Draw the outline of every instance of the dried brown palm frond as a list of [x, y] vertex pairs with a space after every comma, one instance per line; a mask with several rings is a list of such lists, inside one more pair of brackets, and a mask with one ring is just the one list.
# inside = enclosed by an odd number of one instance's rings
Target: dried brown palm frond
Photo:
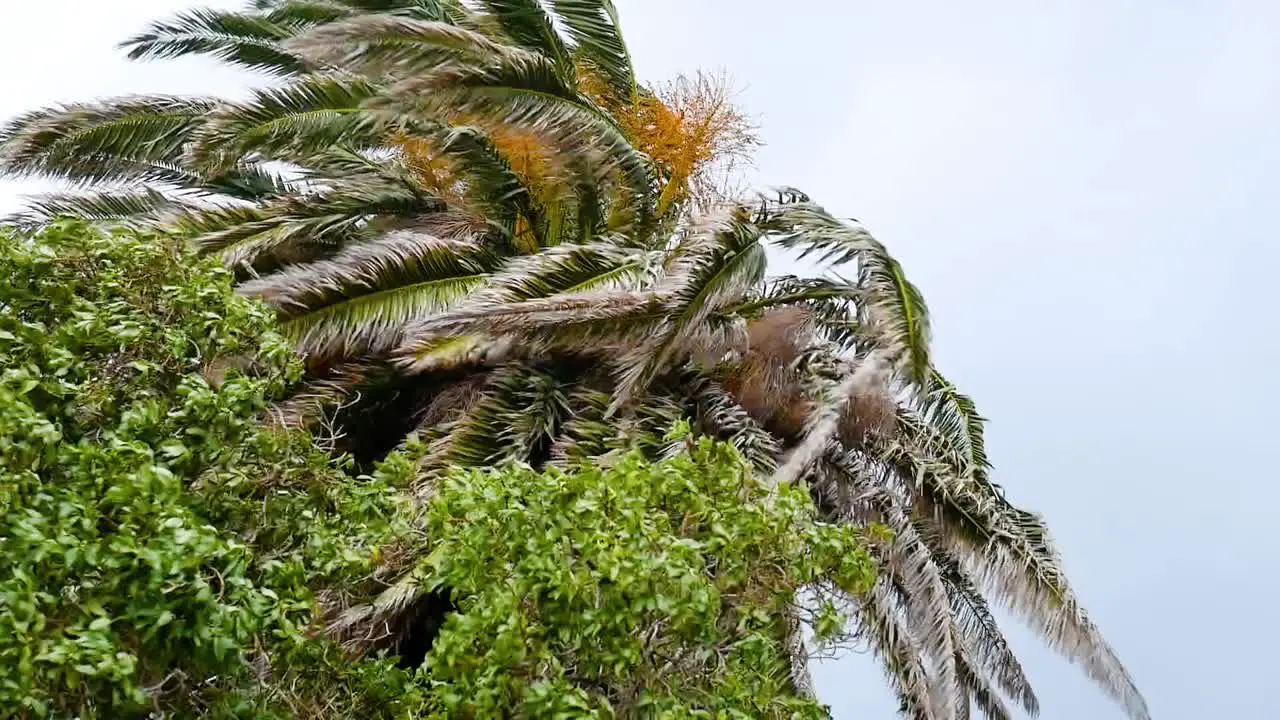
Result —
[[779, 363], [770, 357], [752, 353], [716, 373], [724, 387], [751, 417], [785, 442], [795, 442], [802, 435], [812, 408], [812, 400], [808, 397], [797, 373], [793, 368]]
[[718, 369], [717, 374], [725, 388], [753, 418], [785, 441], [793, 442], [800, 437], [812, 408], [812, 400], [807, 395], [796, 362], [812, 339], [809, 313], [801, 308], [773, 308], [747, 323], [747, 346], [739, 359]]
[[844, 446], [852, 448], [865, 447], [872, 438], [892, 437], [896, 430], [898, 404], [882, 378], [880, 382], [870, 381], [856, 389], [848, 399], [839, 429], [840, 440]]

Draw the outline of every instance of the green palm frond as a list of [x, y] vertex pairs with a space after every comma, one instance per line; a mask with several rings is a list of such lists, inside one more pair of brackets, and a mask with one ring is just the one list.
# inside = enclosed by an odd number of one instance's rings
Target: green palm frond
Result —
[[84, 185], [117, 181], [164, 183], [182, 185], [201, 182], [199, 177], [181, 167], [182, 153], [191, 135], [219, 102], [211, 99], [164, 96], [117, 98], [99, 103], [69, 104], [27, 113], [7, 123], [0, 131], [0, 173], [10, 176], [34, 176], [65, 180]]
[[885, 363], [875, 350], [854, 363], [840, 362], [835, 369], [838, 375], [832, 379], [815, 374], [813, 380], [816, 387], [816, 407], [808, 416], [801, 443], [789, 453], [785, 463], [778, 468], [773, 479], [774, 483], [794, 482], [805, 474], [839, 442], [839, 436], [850, 405], [858, 397], [880, 392], [885, 384]]
[[310, 429], [343, 405], [348, 403], [358, 395], [359, 388], [373, 378], [385, 375], [385, 369], [369, 363], [355, 362], [333, 367], [321, 377], [310, 379], [283, 401], [272, 406], [267, 413], [267, 420], [276, 427], [287, 429]]
[[424, 228], [398, 230], [346, 248], [330, 258], [291, 266], [275, 273], [251, 280], [240, 286], [244, 294], [261, 298], [281, 311], [286, 317], [300, 315], [326, 305], [336, 299], [358, 295], [369, 290], [381, 290], [428, 280], [482, 275], [493, 268], [495, 261], [488, 249], [471, 239], [439, 237]]
[[687, 324], [696, 324], [730, 303], [738, 301], [763, 280], [766, 268], [764, 249], [761, 243], [762, 229], [751, 221], [740, 207], [713, 215], [691, 229], [671, 254], [661, 286], [673, 294], [673, 300], [681, 310], [680, 319]]
[[285, 319], [283, 329], [294, 338], [300, 350], [308, 354], [348, 356], [360, 352], [381, 352], [399, 345], [404, 327], [413, 321], [445, 309], [485, 282], [486, 274], [495, 262], [487, 248], [462, 239], [446, 239], [420, 232], [402, 230], [345, 248], [331, 258], [290, 266], [282, 271], [246, 282], [240, 288], [245, 294], [262, 298], [278, 308]]
[[539, 343], [555, 347], [590, 351], [621, 342], [626, 338], [648, 332], [652, 324], [666, 316], [661, 296], [651, 293], [638, 293], [623, 291], [591, 291], [582, 293], [564, 294], [509, 303], [494, 303], [458, 308], [423, 320], [410, 329], [406, 343], [398, 351], [410, 368], [416, 352], [432, 349], [440, 339], [469, 335], [508, 336], [527, 343]]
[[155, 221], [177, 210], [192, 207], [192, 201], [182, 196], [169, 195], [153, 190], [144, 190], [115, 192], [109, 191], [47, 194], [27, 199], [25, 210], [12, 216], [7, 219], [23, 227], [35, 227], [61, 216], [71, 216], [98, 221]]
[[301, 253], [298, 258], [311, 259], [318, 250], [335, 249], [366, 235], [375, 219], [383, 221], [427, 215], [444, 210], [444, 205], [439, 199], [398, 183], [354, 177], [345, 182], [334, 181], [322, 192], [296, 196], [254, 206], [227, 206], [193, 209], [179, 213], [174, 220], [174, 228], [181, 235], [189, 238], [202, 252], [219, 254], [232, 267], [253, 266], [260, 260], [283, 251]]
[[329, 150], [337, 145], [359, 148], [375, 147], [384, 144], [393, 119], [364, 111], [360, 106], [377, 92], [376, 86], [357, 76], [342, 74], [310, 74], [283, 86], [257, 90], [249, 102], [224, 105], [213, 112], [197, 134], [191, 154], [196, 165], [218, 169], [251, 153], [273, 159], [305, 158]]
[[300, 184], [284, 177], [281, 173], [257, 163], [239, 163], [218, 174], [201, 180], [195, 188], [245, 201], [264, 201], [279, 198], [302, 191]]
[[[524, 458], [509, 458], [504, 438], [507, 422], [520, 410], [507, 390], [529, 377], [529, 371], [516, 366], [504, 366], [487, 375], [484, 386], [453, 419], [440, 427], [437, 439], [430, 444], [427, 454], [420, 463], [428, 473], [451, 466], [480, 467], [492, 464], [502, 458], [519, 460]], [[430, 490], [427, 483], [422, 489]]]
[[[169, 20], [153, 22], [146, 30], [121, 44], [132, 60], [170, 58], [199, 54], [212, 56], [224, 62], [275, 75], [290, 75], [305, 72], [308, 68], [301, 59], [281, 48], [281, 42], [295, 34], [305, 25], [324, 18], [313, 13], [308, 14], [278, 12], [272, 15], [193, 9], [180, 14]], [[308, 4], [308, 8], [314, 11], [316, 4]], [[336, 15], [332, 13], [325, 19], [333, 19]]]
[[927, 385], [929, 378], [929, 318], [927, 309], [920, 291], [907, 280], [901, 266], [888, 252], [886, 248], [861, 227], [842, 222], [812, 203], [798, 202], [781, 205], [776, 211], [772, 223], [781, 230], [778, 241], [784, 248], [801, 248], [801, 257], [815, 256], [821, 261], [839, 265], [856, 261], [858, 272], [857, 286], [864, 292], [859, 309], [867, 340], [880, 344], [913, 382], [922, 387]]
[[973, 475], [985, 483], [991, 466], [986, 454], [984, 438], [985, 418], [979, 415], [972, 399], [961, 393], [944, 377], [936, 370], [930, 369], [930, 385], [918, 404], [920, 413], [932, 429], [940, 435], [945, 444], [934, 451], [938, 457], [953, 459], [954, 471], [960, 475]]
[[841, 278], [801, 278], [794, 276], [781, 276], [768, 281], [759, 295], [727, 308], [723, 313], [754, 317], [775, 308], [798, 308], [805, 311], [821, 337], [845, 352], [853, 351], [863, 344], [864, 333], [857, 317], [857, 304], [865, 295], [858, 286]]
[[636, 345], [619, 360], [614, 409], [621, 408], [644, 391], [657, 376], [699, 349], [692, 341], [694, 331], [703, 327], [712, 314], [729, 304], [740, 301], [750, 288], [762, 281], [766, 266], [766, 258], [760, 241], [761, 231], [739, 207], [710, 218], [691, 231], [677, 248], [656, 291], [665, 297], [670, 310], [669, 317], [649, 344]]
[[497, 22], [502, 32], [516, 44], [533, 51], [549, 59], [565, 77], [571, 77], [572, 63], [569, 51], [539, 0], [478, 0], [478, 4]]
[[405, 80], [371, 103], [372, 108], [389, 112], [431, 118], [464, 116], [484, 119], [495, 125], [530, 133], [564, 159], [577, 182], [608, 188], [616, 174], [627, 193], [628, 213], [640, 228], [652, 220], [656, 182], [649, 159], [635, 148], [608, 114], [576, 93], [544, 58], [505, 58], [483, 66], [460, 63], [443, 64], [435, 72]]
[[631, 58], [621, 33], [617, 10], [611, 0], [551, 0], [551, 6], [564, 25], [568, 35], [576, 45], [577, 53], [600, 72], [617, 98], [624, 101], [634, 101], [637, 89]]
[[609, 400], [609, 393], [586, 384], [580, 384], [570, 391], [568, 401], [574, 412], [572, 416], [566, 419], [548, 454], [553, 463], [564, 466], [603, 456], [610, 450], [610, 440], [616, 435], [616, 424], [606, 419]]
[[726, 309], [726, 313], [755, 316], [770, 308], [799, 305], [832, 300], [855, 301], [861, 298], [863, 294], [857, 286], [846, 281], [827, 278], [802, 278], [795, 276], [781, 276], [769, 279], [758, 297], [751, 298]]
[[253, 9], [264, 11], [264, 17], [280, 26], [294, 30], [334, 21], [363, 11], [359, 3], [345, 2], [341, 0], [269, 0], [265, 2], [252, 2]]
[[440, 336], [429, 338], [413, 338], [413, 351], [405, 354], [403, 347], [397, 349], [396, 358], [400, 367], [407, 371], [422, 374], [465, 367], [491, 367], [510, 360], [516, 353], [513, 341], [509, 338], [494, 338], [480, 333], [468, 335]]
[[471, 304], [507, 303], [550, 297], [561, 293], [574, 294], [604, 289], [623, 290], [639, 290], [637, 279], [652, 259], [648, 253], [631, 250], [606, 243], [583, 245], [561, 245], [546, 249], [536, 254], [511, 260], [493, 278], [489, 288], [472, 299]]
[[484, 283], [487, 276], [480, 274], [429, 279], [395, 285], [384, 289], [352, 296], [285, 320], [281, 326], [302, 354], [326, 357], [347, 357], [364, 353], [381, 353], [400, 347], [405, 329], [418, 319], [447, 308]]
[[562, 382], [549, 373], [529, 371], [518, 375], [505, 376], [498, 383], [494, 391], [506, 394], [511, 411], [505, 414], [501, 438], [503, 449], [502, 460], [525, 462], [539, 455], [542, 448], [549, 448], [558, 435], [563, 424], [574, 412]]
[[776, 458], [781, 455], [780, 445], [775, 435], [764, 428], [719, 384], [710, 380], [699, 380], [690, 389], [695, 406], [697, 422], [710, 434], [723, 438], [735, 446], [751, 463], [756, 472], [765, 475], [773, 472], [776, 467]]
[[483, 209], [488, 220], [502, 228], [513, 245], [517, 218], [524, 218], [533, 236], [533, 244], [541, 248], [545, 239], [544, 219], [541, 211], [535, 204], [527, 187], [480, 129], [468, 126], [447, 126], [427, 135], [436, 151], [442, 156], [450, 159], [457, 173], [466, 179], [465, 194]]
[[[1052, 547], [1043, 526], [1029, 514], [1011, 509], [995, 487], [972, 476], [956, 476], [947, 463], [928, 460], [899, 448], [886, 455], [917, 494], [916, 502], [926, 510], [925, 515], [939, 527], [939, 536], [952, 552], [963, 555], [972, 563], [985, 588], [1036, 632], [1051, 648], [1081, 665], [1088, 676], [1123, 706], [1133, 720], [1149, 720], [1149, 710], [1129, 675], [1069, 587], [1058, 557], [1044, 552]], [[906, 418], [900, 423], [908, 442], [924, 448], [928, 443], [926, 426], [917, 419]]]
[[476, 23], [475, 13], [461, 0], [401, 0], [405, 6], [402, 11], [408, 16], [418, 19], [447, 23], [463, 27], [473, 28]]
[[380, 75], [391, 73], [399, 77], [410, 75], [410, 71], [429, 72], [441, 63], [452, 60], [481, 63], [497, 58], [515, 58], [533, 61], [542, 56], [494, 40], [481, 32], [449, 23], [388, 14], [363, 14], [316, 27], [288, 41], [285, 47], [317, 65]]
[[988, 678], [972, 662], [967, 652], [962, 648], [957, 650], [954, 662], [957, 667], [959, 690], [955, 696], [957, 707], [955, 715], [958, 720], [967, 720], [970, 716], [970, 703], [976, 706], [987, 720], [1012, 720], [1012, 715], [1000, 695], [992, 686]]
[[922, 539], [899, 503], [895, 502], [881, 487], [872, 490], [871, 502], [876, 512], [875, 519], [894, 533], [883, 550], [884, 560], [881, 567], [883, 577], [897, 589], [903, 614], [921, 650], [930, 660], [935, 697], [962, 696], [957, 657], [963, 657], [964, 645], [956, 642], [955, 621], [947, 588], [930, 548]]

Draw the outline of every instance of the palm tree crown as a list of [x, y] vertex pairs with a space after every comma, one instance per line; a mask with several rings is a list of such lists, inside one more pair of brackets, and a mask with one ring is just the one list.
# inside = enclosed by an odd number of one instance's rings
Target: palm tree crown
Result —
[[[798, 191], [786, 189], [748, 200], [734, 196], [725, 169], [746, 158], [755, 136], [716, 80], [702, 77], [655, 89], [637, 83], [611, 0], [258, 0], [242, 13], [195, 10], [155, 24], [123, 45], [136, 60], [204, 54], [272, 77], [247, 101], [145, 95], [29, 112], [0, 129], [0, 167], [7, 175], [58, 178], [90, 189], [35, 198], [17, 221], [35, 224], [62, 213], [160, 228], [222, 257], [237, 273], [243, 292], [273, 305], [308, 363], [308, 382], [278, 409], [277, 421], [296, 425], [334, 417], [356, 455], [372, 457], [409, 437], [420, 448], [424, 492], [441, 467], [509, 462], [565, 463], [639, 445], [661, 455], [663, 431], [677, 418], [735, 444], [767, 478], [807, 484], [821, 513], [832, 522], [878, 522], [893, 531], [878, 550], [884, 569], [872, 592], [846, 600], [854, 613], [850, 633], [876, 649], [907, 718], [965, 718], [974, 705], [989, 719], [1010, 718], [1005, 698], [1034, 715], [1039, 703], [985, 598], [1007, 606], [1140, 720], [1149, 714], [1132, 680], [1073, 595], [1040, 517], [1012, 505], [989, 476], [981, 416], [930, 361], [928, 308], [897, 262], [862, 226], [835, 218]], [[830, 271], [822, 277], [767, 276], [768, 246], [795, 251]]]

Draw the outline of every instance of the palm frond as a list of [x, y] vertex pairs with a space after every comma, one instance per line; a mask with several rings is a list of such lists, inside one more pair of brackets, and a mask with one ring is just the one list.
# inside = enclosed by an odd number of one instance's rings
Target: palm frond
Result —
[[442, 336], [427, 338], [413, 338], [413, 349], [411, 353], [404, 352], [403, 347], [397, 349], [396, 357], [401, 368], [406, 372], [423, 374], [440, 370], [450, 370], [470, 366], [493, 366], [509, 360], [515, 353], [514, 342], [509, 338], [495, 338], [479, 333], [468, 335]]
[[603, 289], [622, 290], [639, 290], [636, 279], [650, 261], [649, 254], [619, 247], [606, 243], [583, 245], [562, 245], [546, 249], [534, 255], [512, 259], [494, 275], [490, 287], [473, 298], [470, 304], [477, 306], [492, 303], [509, 303], [548, 297], [559, 294], [576, 294]]
[[300, 353], [327, 357], [347, 357], [364, 353], [383, 353], [399, 347], [404, 337], [404, 330], [418, 319], [448, 307], [485, 282], [484, 274], [439, 278], [392, 286], [386, 289], [353, 296], [286, 320], [282, 324], [282, 329], [294, 342]]
[[725, 439], [739, 450], [761, 476], [766, 476], [775, 470], [777, 457], [782, 453], [776, 436], [764, 428], [719, 384], [713, 381], [702, 379], [693, 384], [690, 390], [695, 405], [697, 422], [710, 434]]
[[[984, 586], [1056, 651], [1079, 664], [1094, 682], [1121, 704], [1133, 720], [1150, 720], [1146, 704], [1127, 670], [1090, 619], [1069, 586], [1058, 558], [1045, 552], [1053, 549], [1043, 525], [1031, 514], [1012, 509], [993, 486], [973, 476], [957, 476], [949, 464], [928, 459], [901, 447], [885, 455], [911, 487], [926, 517], [938, 525], [940, 539], [972, 566]], [[917, 447], [928, 447], [927, 426], [917, 418], [903, 416], [900, 425], [907, 442]]]
[[138, 96], [93, 103], [68, 104], [27, 113], [7, 123], [0, 131], [0, 174], [11, 176], [37, 176], [87, 184], [118, 181], [165, 183], [181, 186], [198, 185], [202, 179], [181, 166], [182, 154], [188, 140], [218, 102], [212, 99], [165, 96]]
[[291, 393], [288, 398], [272, 406], [267, 413], [267, 420], [276, 427], [286, 429], [311, 429], [337, 408], [348, 403], [358, 394], [359, 388], [371, 378], [380, 375], [380, 368], [372, 364], [356, 362], [340, 365], [331, 369], [322, 376], [309, 380], [300, 388]]
[[243, 103], [225, 104], [213, 113], [197, 135], [191, 153], [193, 161], [199, 166], [219, 169], [252, 153], [269, 158], [303, 158], [323, 152], [337, 145], [359, 148], [375, 147], [384, 143], [392, 121], [385, 116], [372, 114], [362, 109], [362, 103], [377, 92], [376, 86], [357, 76], [342, 74], [309, 74], [281, 87], [261, 89], [254, 92], [253, 100]]
[[614, 409], [620, 408], [642, 393], [653, 379], [696, 349], [691, 342], [691, 331], [704, 327], [711, 315], [729, 303], [739, 301], [749, 289], [762, 279], [766, 265], [764, 250], [759, 241], [761, 231], [738, 207], [707, 219], [689, 235], [677, 250], [658, 289], [671, 309], [669, 318], [651, 344], [637, 345], [619, 361], [618, 382], [615, 392]]
[[133, 60], [180, 57], [195, 54], [212, 56], [224, 62], [257, 71], [278, 75], [290, 75], [304, 72], [309, 68], [300, 58], [281, 47], [281, 42], [299, 31], [304, 24], [304, 17], [297, 12], [268, 15], [221, 11], [209, 9], [191, 9], [169, 20], [153, 22], [146, 30], [121, 44]]
[[880, 659], [887, 679], [899, 701], [899, 710], [902, 717], [914, 720], [937, 720], [944, 716], [936, 707], [936, 701], [923, 650], [898, 612], [888, 581], [880, 580], [866, 593], [858, 597], [854, 606], [857, 620], [858, 635]]
[[855, 301], [861, 299], [863, 293], [857, 286], [846, 281], [829, 278], [802, 278], [791, 275], [770, 278], [759, 295], [729, 307], [724, 312], [753, 317], [768, 309], [789, 306], [805, 306], [810, 303], [831, 300]]
[[969, 717], [970, 702], [975, 705], [987, 720], [1012, 720], [1012, 716], [1001, 697], [981, 671], [971, 661], [966, 651], [959, 647], [953, 661], [956, 666], [959, 685], [955, 698], [957, 704], [956, 717], [965, 719]]
[[427, 279], [451, 278], [480, 275], [493, 268], [494, 260], [488, 250], [471, 239], [438, 237], [425, 231], [406, 229], [391, 232], [363, 243], [352, 245], [329, 258], [310, 263], [294, 265], [275, 273], [248, 281], [240, 286], [241, 293], [263, 299], [280, 310], [287, 318], [322, 307], [336, 299], [360, 294], [364, 291], [386, 289]]
[[613, 118], [568, 87], [546, 58], [505, 58], [483, 66], [460, 63], [443, 64], [423, 76], [406, 79], [377, 99], [373, 107], [393, 113], [436, 118], [465, 117], [484, 127], [492, 126], [530, 134], [551, 150], [579, 183], [607, 188], [616, 184], [615, 173], [627, 195], [625, 211], [618, 214], [641, 227], [652, 220], [655, 182], [650, 160], [631, 145]]
[[331, 258], [290, 266], [282, 271], [243, 283], [241, 292], [261, 298], [278, 308], [286, 319], [282, 328], [296, 340], [299, 350], [305, 353], [348, 356], [355, 352], [382, 352], [398, 345], [403, 329], [413, 321], [443, 310], [483, 283], [494, 260], [483, 246], [460, 239], [445, 239], [418, 232], [403, 230], [345, 248]]
[[441, 313], [417, 323], [408, 331], [407, 340], [398, 352], [408, 367], [413, 367], [413, 359], [418, 352], [434, 349], [440, 339], [467, 335], [508, 336], [530, 343], [537, 342], [555, 347], [599, 351], [624, 338], [647, 332], [653, 323], [665, 316], [661, 297], [652, 293], [637, 293], [622, 291], [591, 291], [506, 303], [477, 304]]
[[815, 254], [820, 261], [841, 264], [856, 261], [858, 270], [857, 284], [863, 295], [860, 305], [861, 321], [869, 341], [878, 343], [913, 382], [922, 387], [928, 384], [930, 332], [927, 307], [919, 290], [907, 280], [900, 264], [862, 227], [841, 222], [817, 206], [806, 201], [781, 205], [772, 219], [773, 225], [781, 230], [778, 241], [784, 248], [801, 248], [801, 258]]
[[98, 221], [155, 221], [176, 210], [191, 207], [191, 202], [182, 196], [169, 195], [150, 189], [118, 192], [110, 191], [63, 193], [48, 194], [27, 198], [24, 210], [7, 219], [22, 227], [34, 227], [48, 222], [60, 216], [70, 216]]
[[960, 475], [974, 475], [981, 482], [989, 482], [988, 475], [991, 466], [985, 451], [984, 432], [985, 418], [979, 415], [972, 399], [961, 393], [944, 377], [936, 370], [930, 369], [930, 384], [918, 404], [920, 413], [928, 423], [931, 429], [940, 435], [944, 445], [933, 450], [937, 456], [954, 460], [954, 471]]
[[[178, 214], [174, 229], [190, 238], [201, 251], [219, 253], [227, 264], [234, 267], [255, 265], [259, 260], [286, 249], [292, 252], [321, 248], [335, 249], [367, 234], [372, 220], [410, 219], [444, 210], [444, 204], [439, 199], [390, 178], [353, 177], [343, 181], [334, 180], [323, 192], [294, 196], [253, 207], [221, 207], [195, 210]], [[309, 258], [315, 253], [306, 251], [300, 257]]]
[[[964, 644], [971, 659], [967, 662], [976, 669], [971, 672], [984, 672], [996, 682], [1002, 692], [1016, 701], [1029, 716], [1036, 717], [1039, 712], [1039, 701], [1019, 661], [1012, 651], [985, 599], [958, 560], [934, 544], [932, 551], [934, 562], [938, 565], [950, 599], [960, 643]], [[917, 525], [917, 532], [923, 537], [928, 538], [928, 530]]]
[[[470, 467], [481, 467], [492, 464], [507, 453], [503, 437], [507, 421], [518, 411], [506, 389], [518, 384], [527, 372], [520, 367], [504, 366], [487, 375], [483, 390], [475, 396], [465, 408], [460, 408], [455, 418], [441, 426], [438, 439], [431, 443], [421, 465], [428, 472], [453, 466]], [[429, 481], [420, 490], [429, 490]]]
[[552, 464], [566, 466], [604, 456], [610, 449], [609, 441], [617, 431], [616, 424], [605, 419], [610, 397], [608, 393], [586, 384], [579, 384], [570, 391], [568, 401], [574, 409], [573, 415], [565, 420], [558, 435], [549, 452]]
[[466, 126], [446, 126], [426, 136], [427, 141], [440, 156], [450, 159], [454, 172], [466, 179], [466, 193], [493, 223], [500, 225], [509, 236], [514, 236], [517, 218], [524, 218], [534, 237], [534, 245], [543, 245], [543, 221], [540, 210], [533, 203], [529, 190], [500, 155], [490, 139], [478, 128]]
[[261, 163], [252, 162], [237, 164], [218, 174], [202, 179], [198, 189], [249, 202], [269, 200], [304, 191], [302, 185], [297, 181], [287, 178], [280, 172]]
[[[361, 12], [366, 12], [370, 9], [361, 7], [359, 3], [345, 2], [341, 0], [269, 0], [265, 2], [253, 2], [254, 9], [262, 11], [264, 17], [277, 25], [294, 31], [312, 26], [331, 22]], [[409, 3], [414, 6], [419, 3]]]
[[[873, 486], [861, 488], [863, 497], [868, 499], [877, 519], [893, 533], [883, 550], [882, 575], [898, 594], [904, 617], [932, 668], [931, 679], [935, 701], [935, 710], [940, 718], [951, 717], [947, 699], [966, 695], [961, 687], [957, 657], [963, 659], [965, 647], [956, 642], [956, 624], [947, 588], [930, 547], [920, 536], [901, 506], [879, 482]], [[854, 482], [866, 483], [867, 474], [854, 467]]]
[[519, 46], [532, 50], [550, 59], [564, 73], [572, 73], [570, 53], [539, 0], [478, 0], [478, 4], [496, 21], [503, 33]]
[[551, 446], [565, 420], [574, 414], [564, 385], [553, 375], [536, 370], [501, 378], [495, 390], [508, 396], [511, 410], [504, 415], [501, 439], [503, 447], [502, 460], [528, 462]]
[[551, 6], [564, 25], [569, 36], [576, 43], [576, 52], [592, 66], [601, 73], [618, 100], [630, 102], [635, 100], [637, 89], [631, 58], [621, 33], [617, 10], [611, 0], [551, 0]]
[[291, 51], [317, 65], [377, 76], [388, 74], [399, 76], [430, 71], [450, 59], [482, 64], [498, 58], [521, 59], [527, 62], [535, 61], [540, 56], [516, 47], [497, 42], [482, 33], [450, 23], [389, 14], [362, 14], [316, 27], [289, 40], [286, 45]]
[[472, 29], [476, 28], [476, 19], [474, 11], [466, 5], [463, 0], [402, 0], [408, 7], [404, 8], [405, 14], [417, 19], [449, 23], [461, 27]]
[[857, 304], [865, 295], [858, 286], [841, 278], [801, 278], [794, 276], [780, 276], [769, 280], [759, 294], [727, 308], [724, 313], [753, 317], [776, 309], [793, 308], [805, 311], [818, 334], [845, 352], [856, 350], [862, 343], [864, 333], [857, 317]]
[[836, 443], [850, 403], [858, 396], [878, 392], [884, 383], [885, 364], [876, 351], [872, 351], [851, 369], [846, 371], [838, 383], [825, 383], [816, 411], [810, 413], [802, 442], [789, 455], [785, 463], [777, 469], [773, 482], [777, 484], [794, 482], [807, 472]]

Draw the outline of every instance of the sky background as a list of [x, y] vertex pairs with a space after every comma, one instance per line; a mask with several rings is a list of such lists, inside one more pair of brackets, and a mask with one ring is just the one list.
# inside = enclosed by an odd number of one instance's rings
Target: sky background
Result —
[[[1280, 204], [1280, 4], [1271, 0], [1073, 1], [618, 0], [638, 71], [650, 81], [700, 69], [725, 69], [742, 89], [740, 100], [763, 128], [756, 180], [799, 187], [840, 215], [859, 218], [897, 254], [932, 306], [937, 361], [991, 419], [988, 450], [1012, 499], [1046, 514], [1077, 590], [1140, 684], [1158, 720], [1280, 717], [1275, 691], [1277, 559], [1274, 410], [1280, 397], [1274, 216]], [[251, 78], [201, 62], [126, 63], [112, 46], [153, 19], [190, 4], [164, 0], [65, 0], [41, 3], [0, 0], [0, 119], [47, 103], [134, 92], [244, 95]], [[1121, 718], [1080, 672], [1010, 628], [1041, 698], [1045, 720]], [[851, 655], [815, 668], [819, 692], [840, 720], [893, 718], [895, 706], [869, 657]], [[12, 212], [35, 185], [0, 182], [0, 213]]]

